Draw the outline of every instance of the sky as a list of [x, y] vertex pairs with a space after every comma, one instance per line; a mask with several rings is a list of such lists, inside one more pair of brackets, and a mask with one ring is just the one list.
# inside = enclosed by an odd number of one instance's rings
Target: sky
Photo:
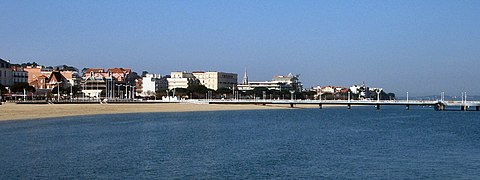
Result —
[[107, 0], [79, 0], [73, 1], [55, 0], [0, 0], [0, 58], [9, 60], [13, 63], [34, 62], [50, 66], [66, 64], [81, 69], [85, 67], [98, 67], [102, 68], [117, 67], [131, 68], [137, 72], [147, 71], [151, 73], [168, 74], [172, 71], [217, 71], [238, 73], [240, 82], [246, 67], [250, 81], [268, 81], [275, 75], [299, 74], [304, 87], [333, 85], [348, 86], [365, 82], [368, 86], [381, 87], [400, 96], [408, 91], [412, 95], [432, 95], [444, 92], [448, 95], [460, 95], [462, 91], [480, 96], [480, 1], [450, 0], [395, 0], [357, 1], [338, 0], [333, 1], [309, 0], [290, 1], [282, 0], [236, 0], [222, 1], [194, 0], [190, 1], [178, 0], [167, 1]]

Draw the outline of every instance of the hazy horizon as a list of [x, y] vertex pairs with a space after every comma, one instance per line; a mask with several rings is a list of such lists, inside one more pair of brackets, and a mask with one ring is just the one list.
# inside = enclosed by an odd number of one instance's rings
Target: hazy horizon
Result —
[[138, 73], [145, 72], [167, 74], [171, 71], [211, 70], [238, 73], [240, 82], [246, 67], [251, 81], [268, 81], [275, 75], [299, 74], [304, 87], [332, 85], [347, 86], [364, 82], [368, 85], [383, 88], [400, 96], [408, 91], [412, 95], [434, 95], [444, 91], [448, 95], [460, 95], [462, 91], [472, 95], [480, 95], [480, 85], [477, 80], [480, 63], [480, 1], [296, 1], [142, 1], [56, 1], [46, 0], [42, 1], [0, 1], [0, 9], [3, 13], [0, 19], [2, 26], [0, 30], [0, 58], [10, 60], [14, 63], [36, 62], [40, 64], [52, 66], [66, 64], [79, 68], [90, 67], [120, 67], [131, 68]]

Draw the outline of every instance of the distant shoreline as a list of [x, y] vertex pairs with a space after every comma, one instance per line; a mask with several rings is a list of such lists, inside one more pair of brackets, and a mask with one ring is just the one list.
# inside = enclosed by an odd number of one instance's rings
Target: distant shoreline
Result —
[[[287, 105], [253, 105], [249, 104], [237, 105], [203, 104], [177, 103], [159, 103], [137, 104], [21, 104], [7, 103], [0, 106], [0, 121], [27, 120], [76, 116], [91, 115], [114, 114], [140, 113], [163, 112], [190, 112], [213, 111], [249, 110], [260, 110], [283, 109], [292, 109]], [[318, 105], [298, 105], [293, 109], [312, 108], [318, 108]], [[327, 105], [330, 106], [337, 106], [335, 105]]]
[[175, 103], [163, 104], [165, 103], [157, 104], [19, 104], [7, 103], [0, 106], [0, 121], [25, 120], [29, 120], [49, 118], [64, 117], [88, 115], [112, 114], [135, 113], [164, 112], [186, 112], [209, 111], [241, 110], [256, 110], [279, 109], [287, 109], [287, 106], [273, 106], [251, 105], [221, 105], [199, 104], [185, 104]]

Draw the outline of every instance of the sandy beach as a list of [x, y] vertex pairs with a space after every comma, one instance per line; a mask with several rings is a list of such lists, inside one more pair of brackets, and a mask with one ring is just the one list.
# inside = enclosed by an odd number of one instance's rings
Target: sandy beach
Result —
[[28, 104], [21, 104], [7, 103], [0, 106], [0, 121], [11, 120], [22, 120], [46, 118], [88, 115], [107, 114], [132, 113], [155, 112], [181, 112], [204, 111], [238, 110], [254, 110], [277, 109], [288, 109], [287, 105], [280, 106], [268, 105], [264, 106], [260, 105], [226, 105], [204, 104], [164, 103], [152, 104], [40, 104], [36, 105]]

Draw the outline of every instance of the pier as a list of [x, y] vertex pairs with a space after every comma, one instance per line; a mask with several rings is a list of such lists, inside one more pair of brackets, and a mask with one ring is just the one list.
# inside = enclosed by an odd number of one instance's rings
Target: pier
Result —
[[206, 104], [246, 104], [265, 105], [269, 104], [276, 105], [285, 105], [293, 108], [297, 105], [318, 105], [318, 109], [322, 109], [324, 105], [345, 105], [347, 109], [351, 109], [355, 106], [373, 106], [375, 109], [380, 110], [382, 106], [404, 106], [406, 110], [410, 110], [410, 106], [424, 106], [433, 107], [433, 109], [439, 111], [447, 110], [452, 110], [470, 111], [468, 110], [480, 111], [480, 101], [459, 101], [423, 100], [349, 100], [275, 100], [231, 99], [198, 99], [176, 100], [142, 100], [138, 99], [118, 100], [105, 100], [96, 99], [92, 100], [70, 100], [54, 101], [56, 100], [48, 101], [43, 100], [41, 101], [14, 101], [14, 103], [21, 104], [97, 104], [95, 103], [105, 104], [140, 103], [138, 104], [147, 103], [183, 103]]
[[480, 111], [480, 101], [441, 101], [439, 100], [435, 101], [413, 100], [408, 101], [406, 100], [208, 100], [207, 102], [210, 104], [256, 104], [260, 105], [273, 104], [288, 105], [292, 108], [299, 104], [318, 105], [319, 109], [323, 109], [323, 105], [345, 105], [349, 110], [354, 106], [374, 106], [378, 110], [380, 110], [382, 106], [405, 106], [405, 110], [410, 110], [410, 106], [431, 106], [434, 110], [441, 111], [446, 110], [447, 107], [454, 108], [458, 108], [459, 110], [466, 111], [472, 107], [476, 111]]

